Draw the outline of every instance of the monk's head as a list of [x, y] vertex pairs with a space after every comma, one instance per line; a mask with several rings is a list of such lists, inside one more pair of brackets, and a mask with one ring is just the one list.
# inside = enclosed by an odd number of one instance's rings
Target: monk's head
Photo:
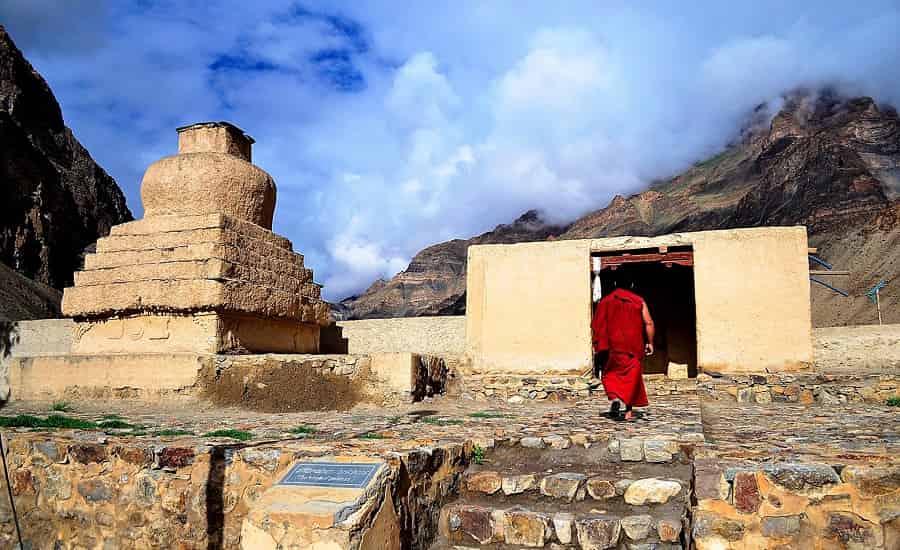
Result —
[[611, 281], [614, 287], [619, 288], [628, 288], [630, 285], [630, 281], [627, 274], [627, 269], [625, 265], [620, 265], [615, 269], [611, 271]]

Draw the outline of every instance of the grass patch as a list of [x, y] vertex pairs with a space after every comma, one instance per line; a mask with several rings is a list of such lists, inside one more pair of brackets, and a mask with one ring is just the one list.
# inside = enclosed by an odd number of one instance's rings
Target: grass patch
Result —
[[695, 166], [699, 168], [705, 168], [716, 164], [723, 160], [731, 154], [731, 149], [729, 148], [717, 154], [712, 157], [702, 161], [696, 162]]
[[101, 418], [105, 420], [123, 420], [125, 419], [121, 416], [117, 414], [103, 414]]
[[156, 431], [154, 435], [159, 436], [176, 436], [195, 435], [193, 431], [178, 429], [163, 429], [163, 430]]
[[64, 401], [56, 401], [51, 405], [51, 410], [59, 412], [70, 412], [73, 408], [70, 402]]
[[217, 430], [209, 432], [203, 435], [203, 437], [225, 437], [243, 441], [251, 440], [253, 436], [252, 433], [246, 431], [231, 429], [225, 429], [221, 430]]
[[472, 461], [479, 465], [483, 464], [485, 457], [485, 449], [478, 445], [473, 446]]
[[386, 437], [379, 433], [375, 432], [367, 432], [357, 437], [363, 439], [386, 439], [384, 438]]
[[900, 407], [900, 396], [893, 396], [895, 397], [888, 398], [886, 401], [887, 406], [896, 407]]
[[511, 415], [496, 412], [488, 411], [480, 411], [478, 412], [470, 413], [469, 416], [475, 418], [487, 419], [504, 418], [511, 418]]
[[289, 429], [290, 433], [307, 435], [308, 434], [312, 434], [317, 432], [318, 430], [314, 427], [306, 425], [300, 425]]
[[114, 419], [105, 420], [98, 423], [98, 427], [105, 429], [134, 429], [139, 428], [132, 424], [126, 422], [122, 420]]
[[427, 416], [419, 418], [419, 422], [429, 424], [441, 426], [459, 425], [464, 423], [463, 420], [457, 419], [453, 419], [443, 418], [431, 416]]
[[50, 415], [45, 419], [29, 415], [19, 415], [14, 417], [0, 417], [0, 427], [46, 428], [71, 429], [82, 429], [89, 430], [98, 428], [96, 423], [89, 421], [77, 419], [60, 415]]

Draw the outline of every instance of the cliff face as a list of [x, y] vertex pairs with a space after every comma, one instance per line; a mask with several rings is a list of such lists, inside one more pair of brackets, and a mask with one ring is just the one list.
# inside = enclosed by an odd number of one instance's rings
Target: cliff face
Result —
[[107, 234], [112, 226], [132, 219], [123, 195], [116, 183], [93, 159], [65, 125], [59, 105], [46, 82], [32, 67], [0, 25], [0, 183], [0, 261], [25, 276], [59, 289], [72, 283], [73, 274], [79, 265], [81, 252], [99, 237]]
[[[655, 183], [648, 190], [629, 197], [616, 196], [607, 207], [588, 214], [572, 223], [564, 232], [546, 231], [561, 238], [585, 238], [627, 235], [658, 235], [667, 233], [771, 225], [808, 225], [811, 245], [838, 268], [852, 271], [851, 278], [831, 278], [834, 285], [851, 291], [849, 300], [815, 285], [812, 292], [814, 323], [820, 326], [850, 323], [867, 323], [876, 320], [874, 308], [862, 294], [881, 277], [889, 283], [881, 297], [885, 321], [900, 322], [900, 229], [897, 222], [900, 211], [900, 121], [894, 108], [879, 108], [871, 98], [843, 99], [825, 91], [819, 95], [797, 94], [787, 98], [781, 111], [768, 123], [760, 123], [762, 109], [737, 141], [716, 156], [667, 181]], [[456, 303], [455, 313], [463, 313], [465, 277], [457, 260], [451, 270], [432, 264], [430, 286], [442, 289], [441, 294], [420, 292], [414, 304], [400, 296], [385, 306], [396, 315], [431, 315], [435, 304]], [[360, 299], [375, 303], [408, 275], [406, 271], [366, 292]], [[437, 248], [461, 250], [477, 240], [453, 241], [425, 249], [420, 255]], [[352, 300], [346, 303], [355, 316], [364, 317], [369, 314]], [[531, 240], [543, 240], [537, 232]]]

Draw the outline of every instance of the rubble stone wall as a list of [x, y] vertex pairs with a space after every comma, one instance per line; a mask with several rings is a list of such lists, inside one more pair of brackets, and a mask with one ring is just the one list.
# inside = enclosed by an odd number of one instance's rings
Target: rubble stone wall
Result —
[[846, 548], [891, 549], [900, 547], [900, 470], [896, 466], [860, 465], [833, 466], [828, 464], [804, 463], [785, 463], [754, 465], [727, 465], [712, 459], [696, 459], [694, 492], [697, 503], [693, 511], [693, 540], [698, 550], [780, 548]]
[[[600, 380], [588, 376], [566, 375], [477, 375], [464, 375], [454, 389], [453, 393], [464, 394], [476, 400], [485, 400], [498, 399], [514, 403], [526, 400], [532, 400], [556, 402], [586, 398], [593, 394], [602, 394], [603, 390]], [[697, 379], [672, 379], [660, 374], [645, 375], [644, 382], [649, 395], [661, 395], [693, 393], [697, 390]]]
[[900, 374], [871, 374], [861, 373], [854, 375], [848, 374], [839, 376], [827, 374], [778, 374], [725, 376], [701, 380], [698, 384], [698, 391], [710, 398], [729, 400], [746, 403], [769, 404], [775, 402], [783, 402], [807, 404], [818, 403], [828, 404], [847, 403], [871, 403], [884, 404], [889, 398], [900, 396]]
[[[239, 549], [242, 520], [264, 491], [279, 479], [296, 459], [316, 455], [314, 451], [280, 443], [193, 445], [186, 441], [148, 442], [108, 441], [94, 433], [67, 438], [43, 433], [4, 433], [13, 494], [26, 548], [107, 548], [134, 549], [157, 548], [204, 549], [208, 548]], [[401, 536], [411, 548], [426, 548], [436, 529], [440, 508], [447, 496], [456, 492], [460, 474], [467, 464], [471, 449], [458, 444], [436, 448], [408, 450], [384, 456], [391, 469], [391, 491], [401, 524]], [[15, 543], [15, 529], [4, 483], [0, 475], [0, 547], [11, 548]], [[364, 538], [368, 525], [356, 525], [350, 539]]]

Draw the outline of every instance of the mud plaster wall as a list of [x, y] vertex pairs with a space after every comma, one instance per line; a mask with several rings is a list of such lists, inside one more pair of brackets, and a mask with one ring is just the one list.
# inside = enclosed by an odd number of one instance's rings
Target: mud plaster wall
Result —
[[811, 366], [813, 361], [807, 237], [805, 227], [745, 229], [684, 234], [693, 243], [699, 369], [729, 372], [774, 372], [795, 370]]
[[471, 246], [468, 252], [466, 329], [467, 351], [474, 372], [511, 372], [523, 374], [552, 372], [581, 373], [591, 366], [590, 334], [590, 288], [589, 265], [590, 240], [525, 243], [510, 245]]
[[463, 354], [465, 347], [465, 316], [442, 316], [440, 317], [424, 317], [341, 321], [336, 324], [342, 329], [342, 337], [348, 340], [348, 354], [360, 354], [408, 352], [429, 355], [454, 355]]
[[583, 373], [591, 366], [589, 253], [669, 246], [692, 246], [694, 251], [694, 278], [697, 315], [697, 359], [699, 368], [728, 372], [789, 371], [809, 366], [813, 361], [806, 236], [805, 227], [759, 228], [676, 234], [653, 238], [637, 237], [470, 246], [467, 281], [466, 352], [473, 372], [529, 373]]

